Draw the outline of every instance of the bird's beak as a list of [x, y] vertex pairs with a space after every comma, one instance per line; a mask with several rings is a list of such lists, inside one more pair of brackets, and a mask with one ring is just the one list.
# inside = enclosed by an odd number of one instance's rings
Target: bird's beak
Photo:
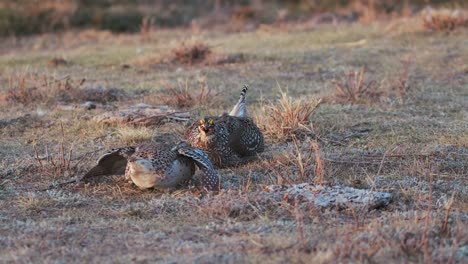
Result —
[[200, 125], [200, 129], [204, 132], [206, 132], [204, 133], [208, 132], [208, 128], [204, 125]]

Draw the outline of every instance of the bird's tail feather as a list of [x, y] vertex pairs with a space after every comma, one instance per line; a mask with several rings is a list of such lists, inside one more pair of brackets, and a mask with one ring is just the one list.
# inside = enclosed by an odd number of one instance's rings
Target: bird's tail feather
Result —
[[244, 85], [240, 95], [240, 97], [237, 103], [233, 108], [229, 114], [231, 116], [243, 117], [247, 117], [248, 116], [247, 111], [245, 100], [247, 91], [248, 91], [248, 86], [246, 85]]

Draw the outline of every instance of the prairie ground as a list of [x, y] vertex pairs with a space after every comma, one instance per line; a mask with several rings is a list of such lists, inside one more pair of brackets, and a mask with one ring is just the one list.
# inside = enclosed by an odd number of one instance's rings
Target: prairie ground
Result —
[[[325, 263], [348, 262], [375, 263], [442, 262], [468, 262], [468, 52], [466, 28], [447, 33], [421, 30], [417, 21], [399, 20], [391, 23], [358, 24], [314, 27], [266, 26], [252, 32], [231, 33], [194, 29], [160, 30], [138, 34], [116, 34], [91, 30], [6, 39], [0, 44], [0, 224], [0, 254], [2, 262], [99, 262], [240, 263]], [[140, 103], [167, 105], [172, 109], [190, 113], [190, 121], [229, 110], [237, 100], [243, 84], [251, 86], [247, 97], [250, 114], [265, 133], [268, 148], [256, 161], [241, 167], [218, 170], [224, 190], [218, 195], [200, 195], [193, 186], [166, 193], [153, 190], [142, 191], [119, 176], [105, 176], [95, 182], [49, 186], [83, 174], [103, 152], [113, 147], [153, 141], [177, 141], [189, 122], [169, 119], [159, 125], [145, 126], [96, 122], [94, 116]], [[337, 184], [392, 193], [394, 198], [389, 206], [378, 210], [317, 208], [307, 203], [294, 205], [270, 200], [262, 191], [265, 185], [316, 182], [318, 177], [326, 184]], [[80, 105], [87, 101], [95, 102], [95, 110]], [[317, 99], [323, 99], [315, 110]]]

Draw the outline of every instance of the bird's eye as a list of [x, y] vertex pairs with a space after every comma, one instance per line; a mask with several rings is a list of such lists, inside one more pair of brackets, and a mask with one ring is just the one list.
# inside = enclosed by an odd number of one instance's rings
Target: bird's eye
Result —
[[212, 120], [209, 120], [209, 124], [212, 125], [214, 124], [214, 120], [210, 119]]
[[204, 123], [205, 123], [203, 119], [200, 119], [199, 122], [202, 126]]

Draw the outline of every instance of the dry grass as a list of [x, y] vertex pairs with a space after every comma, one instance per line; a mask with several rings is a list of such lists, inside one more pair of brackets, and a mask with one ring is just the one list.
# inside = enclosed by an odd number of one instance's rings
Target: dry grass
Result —
[[67, 148], [65, 145], [65, 134], [64, 130], [63, 123], [60, 123], [61, 135], [60, 143], [53, 147], [45, 146], [43, 150], [38, 149], [35, 141], [31, 142], [33, 143], [34, 157], [39, 167], [40, 174], [46, 175], [50, 178], [68, 178], [74, 176], [76, 172], [77, 166], [79, 162], [72, 164], [73, 156], [74, 152], [74, 148], [73, 144]]
[[325, 178], [325, 164], [322, 158], [321, 159], [320, 149], [319, 145], [317, 141], [311, 141], [310, 144], [314, 152], [316, 165], [314, 173], [314, 181], [316, 184], [320, 184], [322, 185], [326, 183]]
[[350, 71], [339, 76], [335, 78], [332, 82], [335, 86], [336, 90], [335, 97], [337, 102], [343, 103], [358, 104], [362, 104], [379, 101], [377, 100], [382, 96], [382, 92], [379, 92], [377, 82], [374, 80], [366, 80], [365, 75], [365, 69], [361, 68], [360, 70]]
[[453, 31], [460, 28], [468, 28], [468, 11], [458, 9], [454, 10], [446, 9], [440, 9], [436, 10], [432, 9], [427, 9], [422, 15], [422, 19], [423, 27], [428, 30], [435, 31]]
[[152, 128], [144, 127], [136, 127], [124, 126], [120, 126], [119, 128], [118, 126], [116, 133], [122, 144], [127, 145], [133, 145], [151, 141], [152, 137], [153, 137], [154, 131]]
[[272, 159], [265, 159], [257, 165], [264, 170], [266, 170], [269, 177], [268, 184], [280, 184], [278, 185], [310, 182], [314, 182], [318, 184], [325, 184], [325, 164], [320, 155], [320, 150], [317, 142], [308, 137], [304, 140], [299, 140], [294, 136], [292, 136], [292, 141], [287, 143], [284, 149], [275, 153]]
[[30, 105], [38, 103], [54, 103], [57, 101], [64, 101], [73, 100], [76, 98], [83, 97], [82, 92], [84, 91], [80, 89], [86, 79], [82, 79], [77, 81], [71, 79], [70, 76], [66, 76], [58, 78], [44, 74], [38, 74], [26, 72], [20, 72], [22, 73], [10, 74], [8, 77], [8, 87], [6, 93], [5, 100], [9, 102], [18, 103], [25, 105]]
[[161, 105], [161, 103], [179, 108], [183, 108], [192, 107], [200, 105], [205, 105], [213, 103], [216, 96], [207, 85], [205, 78], [198, 78], [196, 87], [192, 87], [188, 79], [183, 80], [178, 78], [176, 85], [170, 82], [164, 82], [163, 84], [164, 88], [159, 91], [154, 97]]
[[7, 75], [8, 86], [5, 92], [0, 98], [6, 103], [19, 103], [25, 106], [31, 106], [41, 104], [54, 105], [58, 103], [76, 103], [90, 101], [101, 103], [108, 103], [118, 100], [127, 94], [121, 90], [114, 88], [104, 88], [100, 86], [92, 87], [84, 87], [86, 80], [85, 78], [75, 79], [67, 75], [62, 77], [58, 77], [44, 73], [39, 73], [23, 71]]
[[191, 65], [203, 62], [207, 59], [212, 52], [210, 47], [206, 44], [202, 42], [197, 42], [189, 44], [184, 42], [179, 46], [172, 50], [173, 61], [183, 64]]
[[408, 93], [410, 90], [409, 82], [410, 74], [412, 63], [411, 59], [408, 58], [401, 61], [401, 69], [399, 74], [395, 82], [394, 88], [396, 91], [397, 97], [401, 100], [407, 97]]
[[152, 17], [143, 17], [140, 27], [139, 36], [140, 34], [140, 39], [144, 41], [149, 40], [152, 33], [153, 32], [155, 31], [154, 22], [154, 18]]
[[273, 141], [282, 141], [290, 139], [295, 135], [300, 136], [311, 132], [311, 121], [310, 119], [313, 112], [318, 108], [321, 103], [321, 99], [311, 99], [307, 100], [303, 99], [294, 99], [290, 97], [286, 91], [280, 91], [280, 97], [276, 103], [271, 103], [264, 106], [263, 107], [261, 115], [257, 115], [257, 121], [266, 136]]
[[39, 197], [38, 196], [33, 194], [34, 193], [28, 193], [28, 195], [20, 197], [16, 202], [20, 209], [24, 211], [35, 212], [39, 212], [45, 208], [50, 206], [54, 206], [54, 204], [50, 199]]

